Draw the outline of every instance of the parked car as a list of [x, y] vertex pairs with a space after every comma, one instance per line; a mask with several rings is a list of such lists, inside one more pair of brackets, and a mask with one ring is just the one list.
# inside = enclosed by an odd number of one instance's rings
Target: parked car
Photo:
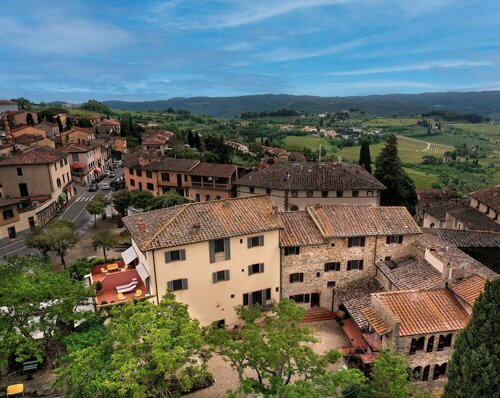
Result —
[[116, 176], [115, 172], [114, 171], [110, 171], [109, 173], [108, 171], [108, 177], [111, 178], [115, 178]]
[[88, 191], [90, 192], [94, 192], [98, 191], [99, 187], [98, 188], [98, 184], [94, 183], [92, 183], [89, 187]]
[[106, 183], [102, 183], [101, 185], [101, 189], [104, 190], [109, 190], [110, 188], [110, 184], [105, 182]]
[[122, 160], [118, 160], [114, 162], [114, 166], [117, 168], [118, 168], [123, 166], [123, 162]]

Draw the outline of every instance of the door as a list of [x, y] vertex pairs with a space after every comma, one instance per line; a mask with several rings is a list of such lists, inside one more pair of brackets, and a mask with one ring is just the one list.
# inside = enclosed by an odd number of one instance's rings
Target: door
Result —
[[29, 217], [28, 220], [30, 228], [31, 229], [35, 228], [35, 222], [34, 217]]
[[20, 196], [29, 196], [27, 184], [25, 183], [19, 183]]
[[15, 239], [17, 236], [16, 232], [15, 227], [9, 227], [8, 230], [9, 239]]
[[311, 293], [311, 307], [319, 307], [320, 303], [320, 293]]
[[180, 186], [178, 187], [182, 186], [182, 176], [181, 174], [177, 174], [177, 186]]

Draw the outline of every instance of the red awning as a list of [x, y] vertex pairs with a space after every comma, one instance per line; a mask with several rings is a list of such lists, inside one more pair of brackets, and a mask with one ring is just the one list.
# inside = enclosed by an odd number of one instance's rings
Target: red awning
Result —
[[73, 163], [71, 164], [71, 168], [84, 168], [87, 166], [83, 163], [80, 163], [76, 162], [78, 163]]
[[97, 173], [95, 174], [100, 173], [101, 170], [99, 168], [95, 168], [94, 171], [94, 173]]

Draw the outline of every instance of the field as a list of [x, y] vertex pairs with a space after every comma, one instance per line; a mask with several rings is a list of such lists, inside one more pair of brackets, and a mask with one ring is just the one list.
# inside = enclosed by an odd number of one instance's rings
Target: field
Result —
[[300, 136], [287, 136], [285, 140], [285, 148], [292, 151], [297, 151], [302, 152], [304, 148], [308, 148], [313, 151], [317, 152], [320, 144], [324, 147], [328, 155], [334, 154], [337, 150], [335, 146], [329, 143], [326, 139], [318, 137]]
[[434, 174], [408, 168], [405, 168], [405, 170], [410, 177], [414, 182], [417, 189], [428, 189], [432, 188], [432, 183], [439, 183], [438, 177]]
[[427, 154], [431, 155], [442, 156], [445, 152], [454, 150], [453, 146], [444, 145], [440, 145], [411, 138], [400, 136], [398, 136], [398, 143], [400, 151], [413, 151], [425, 153], [422, 155], [424, 156]]
[[500, 125], [496, 124], [497, 125], [487, 124], [450, 124], [450, 126], [456, 127], [470, 132], [479, 135], [492, 138], [496, 140], [500, 140]]

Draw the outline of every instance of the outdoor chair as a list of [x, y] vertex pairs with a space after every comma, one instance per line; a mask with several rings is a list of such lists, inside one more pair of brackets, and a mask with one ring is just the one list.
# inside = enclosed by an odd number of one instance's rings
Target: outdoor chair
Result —
[[140, 289], [138, 289], [135, 291], [134, 298], [137, 298], [141, 296], [142, 294], [142, 290]]
[[124, 294], [120, 293], [118, 293], [117, 296], [120, 300], [124, 300], [126, 297]]
[[101, 272], [104, 274], [108, 273], [108, 270], [106, 268], [102, 267], [101, 268]]

